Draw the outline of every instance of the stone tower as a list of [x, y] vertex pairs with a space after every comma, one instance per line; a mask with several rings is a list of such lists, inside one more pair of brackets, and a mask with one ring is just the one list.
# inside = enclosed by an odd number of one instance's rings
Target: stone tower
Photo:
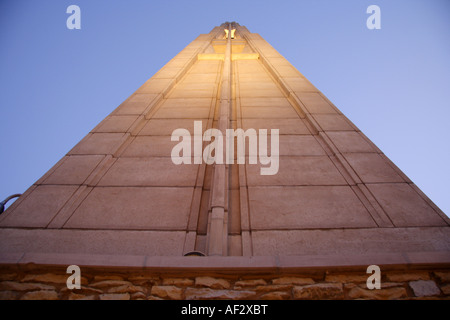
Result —
[[[259, 35], [236, 23], [227, 22], [194, 40], [99, 124], [62, 159], [18, 199], [0, 218], [0, 293], [2, 298], [43, 299], [91, 298], [96, 299], [162, 298], [169, 299], [297, 299], [398, 298], [432, 296], [443, 297], [450, 293], [450, 236], [449, 219], [380, 150], [298, 71]], [[261, 148], [251, 149], [249, 135], [243, 163], [237, 161], [239, 154], [236, 146], [233, 161], [208, 164], [203, 152], [210, 144], [212, 127], [225, 134], [227, 129], [274, 133], [279, 130], [278, 167], [275, 174], [260, 174], [267, 165], [260, 161], [249, 163], [252, 156], [260, 156]], [[383, 282], [395, 283], [377, 291], [365, 288], [368, 265], [380, 265]], [[68, 265], [80, 265], [84, 290], [70, 290], [65, 287]], [[184, 163], [174, 164], [173, 149], [182, 141], [191, 141], [192, 148]], [[225, 147], [215, 149], [214, 156], [229, 157]], [[268, 139], [268, 154], [278, 155]], [[177, 129], [183, 129], [176, 140], [171, 135]]]

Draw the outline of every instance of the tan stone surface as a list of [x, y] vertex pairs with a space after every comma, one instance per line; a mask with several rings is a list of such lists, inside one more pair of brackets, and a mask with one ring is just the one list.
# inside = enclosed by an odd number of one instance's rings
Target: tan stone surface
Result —
[[123, 133], [94, 133], [89, 136], [74, 147], [70, 152], [70, 154], [111, 154], [115, 152], [117, 148], [119, 143], [122, 139], [124, 135]]
[[103, 186], [176, 186], [180, 187], [195, 186], [197, 173], [199, 166], [194, 164], [188, 165], [174, 165], [171, 158], [166, 157], [162, 158], [119, 158], [100, 181], [98, 185]]
[[345, 180], [328, 157], [323, 156], [307, 157], [291, 157], [283, 156], [279, 158], [279, 170], [277, 174], [265, 176], [260, 175], [260, 171], [261, 167], [266, 167], [269, 165], [253, 164], [246, 164], [247, 178], [248, 186], [272, 186], [309, 185], [347, 185]]
[[[441, 239], [449, 239], [450, 233], [446, 228], [434, 228], [380, 228], [346, 229], [316, 230], [294, 230], [252, 231], [253, 253], [256, 256], [278, 255], [282, 256], [303, 255], [309, 255], [313, 256], [321, 254], [330, 255], [338, 254], [357, 255], [370, 253], [375, 255], [379, 253], [383, 254], [399, 252], [423, 252], [444, 251], [448, 250], [449, 242]], [[420, 233], [420, 240], [416, 237]]]
[[445, 226], [446, 224], [442, 218], [407, 184], [405, 183], [400, 183], [398, 184], [368, 184], [367, 186], [373, 194], [382, 207], [386, 212], [396, 227], [417, 226]]
[[157, 96], [157, 94], [134, 94], [117, 108], [116, 115], [138, 115], [143, 113], [149, 105]]
[[187, 288], [185, 292], [186, 300], [203, 300], [207, 299], [218, 300], [227, 300], [234, 299], [238, 300], [243, 299], [247, 299], [251, 298], [255, 296], [255, 291], [247, 291], [241, 290], [243, 291], [231, 290], [215, 290], [208, 288]]
[[182, 128], [188, 130], [192, 137], [194, 137], [194, 121], [202, 121], [202, 135], [207, 129], [207, 121], [200, 119], [152, 119], [146, 123], [146, 124], [139, 133], [140, 136], [147, 135], [155, 135], [157, 136], [162, 135], [167, 136], [171, 136], [174, 130]]
[[314, 113], [324, 114], [326, 113], [335, 114], [336, 112], [328, 102], [324, 99], [317, 93], [308, 93], [304, 92], [306, 93], [301, 93], [297, 94], [297, 96], [304, 105], [309, 113], [311, 113], [316, 114]]
[[[193, 188], [172, 188], [156, 187], [152, 188], [144, 187], [140, 188], [130, 187], [98, 187], [93, 190], [82, 204], [68, 221], [65, 227], [72, 228], [117, 229], [179, 230], [186, 228], [189, 212]], [[173, 199], [178, 199], [175, 203]]]
[[217, 289], [227, 289], [231, 286], [230, 282], [224, 279], [220, 279], [211, 277], [196, 277], [195, 280], [195, 286], [208, 287], [208, 288]]
[[72, 185], [83, 184], [89, 175], [105, 157], [102, 155], [88, 155], [78, 156], [74, 155], [72, 156], [68, 156], [64, 163], [55, 170], [48, 178], [44, 180], [43, 184], [61, 184]]
[[260, 129], [267, 129], [267, 133], [270, 134], [272, 129], [279, 129], [279, 135], [299, 135], [301, 134], [306, 135], [310, 133], [303, 121], [300, 119], [284, 119], [272, 118], [270, 119], [243, 119], [242, 124], [242, 129], [246, 130], [250, 128], [257, 130], [258, 133]]
[[121, 116], [111, 116], [107, 117], [104, 121], [95, 131], [96, 132], [110, 133], [119, 132], [127, 132], [127, 131], [136, 120], [139, 117], [135, 116], [128, 115], [125, 115]]
[[10, 226], [33, 227], [37, 228], [42, 227], [46, 227], [78, 187], [76, 186], [38, 186], [15, 210], [11, 211], [0, 224], [0, 226]]
[[292, 107], [261, 107], [257, 108], [253, 107], [242, 107], [242, 114], [243, 118], [249, 119], [270, 118], [278, 118], [297, 119], [298, 115]]
[[352, 131], [338, 131], [334, 132], [327, 132], [327, 135], [339, 150], [341, 153], [358, 152], [377, 152], [369, 144], [368, 142], [364, 140], [360, 133]]
[[351, 153], [347, 154], [344, 154], [345, 160], [346, 159], [359, 177], [364, 183], [375, 183], [398, 182], [404, 182], [404, 181], [385, 160], [376, 153]]
[[[286, 78], [283, 78], [283, 79], [289, 87], [290, 89], [296, 93], [301, 97], [303, 97], [305, 93], [314, 92], [318, 91], [317, 90], [307, 79], [300, 77], [290, 77]], [[320, 111], [328, 111], [325, 113], [329, 113], [327, 108], [319, 109], [315, 109], [315, 105], [314, 107], [310, 106], [312, 107], [307, 107], [309, 108], [311, 113], [317, 112], [318, 113], [323, 113]], [[308, 98], [306, 99], [311, 105], [316, 103], [315, 102], [311, 103], [310, 103], [312, 99], [309, 98], [310, 96], [306, 94]]]
[[295, 287], [293, 289], [293, 295], [294, 299], [318, 299], [322, 300], [327, 299], [344, 299], [344, 293], [342, 284], [338, 284], [330, 283], [332, 284], [324, 283], [322, 284], [315, 284], [303, 286]]
[[153, 286], [151, 290], [151, 294], [159, 297], [164, 299], [179, 300], [183, 298], [183, 290], [174, 286]]
[[314, 114], [313, 116], [320, 126], [324, 131], [342, 131], [355, 130], [345, 118], [344, 116], [336, 114]]
[[286, 98], [278, 98], [274, 97], [262, 98], [255, 98], [241, 97], [240, 99], [241, 107], [258, 107], [256, 108], [264, 107], [268, 107], [281, 108], [285, 107], [288, 108], [292, 108], [292, 107], [289, 102]]
[[[157, 119], [190, 119], [197, 120], [203, 119], [208, 117], [210, 111], [209, 107], [193, 107], [191, 108], [181, 107], [161, 108], [155, 113], [154, 118]], [[197, 94], [196, 91], [188, 91], [193, 95]]]
[[312, 186], [308, 187], [249, 187], [249, 199], [251, 224], [252, 229], [294, 229], [317, 228], [362, 227], [374, 227], [375, 224], [367, 211], [353, 192], [349, 187], [339, 186]]

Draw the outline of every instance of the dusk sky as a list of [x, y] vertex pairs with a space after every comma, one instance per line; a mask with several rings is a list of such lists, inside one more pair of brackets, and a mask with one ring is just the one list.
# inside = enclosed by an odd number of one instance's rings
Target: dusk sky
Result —
[[[207, 33], [225, 21], [235, 21], [263, 37], [317, 87], [416, 184], [420, 189], [449, 216], [450, 210], [450, 131], [450, 0], [361, 0], [227, 1], [205, 0], [179, 1], [139, 0], [0, 0], [0, 100], [1, 116], [0, 201], [12, 194], [24, 192], [59, 160], [93, 128], [172, 58], [201, 33]], [[77, 4], [81, 9], [81, 30], [68, 30], [66, 8]], [[366, 8], [377, 4], [381, 10], [381, 30], [368, 30]]]

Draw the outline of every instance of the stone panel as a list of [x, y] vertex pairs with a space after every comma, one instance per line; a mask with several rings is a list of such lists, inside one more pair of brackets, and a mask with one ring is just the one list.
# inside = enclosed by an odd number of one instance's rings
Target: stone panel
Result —
[[252, 230], [282, 229], [329, 228], [375, 227], [376, 225], [368, 212], [359, 200], [350, 187], [344, 186], [300, 186], [298, 187], [249, 187], [249, 201], [251, 225]]
[[123, 133], [95, 133], [90, 135], [84, 139], [71, 150], [69, 154], [98, 154], [96, 155], [105, 154], [111, 154], [115, 152], [118, 145], [124, 135]]
[[241, 107], [273, 107], [277, 108], [286, 107], [292, 107], [289, 102], [286, 98], [275, 98], [271, 97], [267, 98], [259, 98], [255, 97], [255, 98], [242, 97], [240, 100], [241, 104]]
[[359, 132], [351, 131], [337, 131], [335, 132], [326, 132], [327, 135], [332, 141], [341, 153], [360, 152], [376, 152], [368, 142], [363, 138]]
[[279, 129], [279, 135], [306, 135], [311, 134], [304, 123], [301, 119], [277, 119], [243, 119], [242, 121], [243, 129], [246, 130], [252, 128], [258, 131], [260, 129], [267, 129], [269, 135], [271, 129]]
[[207, 128], [207, 120], [203, 119], [153, 119], [148, 121], [141, 131], [140, 130], [139, 135], [150, 135], [171, 136], [174, 130], [182, 128], [183, 129], [187, 129], [193, 137], [194, 135], [194, 121], [202, 121], [202, 134]]
[[318, 91], [308, 80], [302, 77], [293, 77], [291, 78], [283, 78], [283, 79], [287, 85], [291, 88], [291, 90], [297, 93], [300, 93], [300, 97], [304, 95], [301, 93], [308, 92], [314, 92]]
[[169, 157], [162, 158], [119, 158], [100, 181], [98, 186], [178, 186], [182, 187], [187, 186], [195, 186], [196, 178], [199, 165], [175, 165]]
[[345, 118], [344, 116], [336, 114], [315, 114], [313, 117], [319, 124], [321, 128], [325, 131], [342, 131], [355, 130]]
[[336, 112], [328, 102], [324, 99], [317, 93], [299, 93], [301, 94], [297, 94], [297, 95], [300, 100], [305, 106], [308, 112], [311, 113], [318, 113], [322, 114], [331, 113], [336, 113]]
[[369, 183], [404, 182], [404, 180], [396, 173], [392, 167], [388, 165], [382, 157], [376, 153], [349, 153], [343, 155], [364, 183]]
[[121, 115], [125, 115], [129, 114], [136, 115], [142, 114], [150, 103], [158, 94], [134, 94], [117, 108], [116, 114]]
[[77, 190], [78, 186], [64, 186], [60, 185], [56, 186], [50, 185], [48, 186], [38, 186], [27, 198], [23, 200], [15, 210], [9, 212], [7, 217], [0, 223], [0, 226], [6, 226], [29, 227], [41, 228], [46, 227], [58, 212], [69, 199], [72, 194]]
[[445, 226], [446, 224], [442, 218], [406, 183], [390, 184], [392, 183], [385, 183], [381, 184], [368, 184], [367, 186], [390, 218], [396, 227], [417, 226]]
[[115, 229], [156, 230], [179, 230], [186, 229], [189, 215], [191, 201], [193, 193], [193, 188], [137, 187], [96, 187], [88, 196], [65, 225], [66, 228]]
[[247, 176], [247, 181], [249, 186], [272, 186], [309, 185], [347, 185], [346, 181], [338, 171], [329, 158], [324, 156], [316, 157], [289, 157], [285, 156], [279, 158], [279, 170], [277, 174], [273, 175], [260, 175], [260, 167], [267, 167], [270, 165], [252, 164], [246, 164]]
[[192, 107], [188, 108], [184, 107], [174, 107], [172, 108], [162, 108], [157, 111], [153, 117], [155, 119], [195, 119], [195, 120], [208, 118], [210, 111], [210, 107]]
[[67, 157], [63, 164], [56, 169], [42, 184], [60, 184], [73, 185], [82, 184], [105, 156], [101, 155], [85, 155], [81, 156], [73, 155]]
[[312, 264], [316, 256], [323, 255], [348, 255], [371, 254], [375, 257], [393, 253], [418, 252], [449, 251], [450, 242], [442, 239], [450, 239], [450, 233], [449, 228], [423, 227], [425, 228], [381, 228], [302, 230], [252, 231], [253, 255], [258, 256], [279, 255], [277, 256], [310, 255]]
[[291, 107], [261, 107], [257, 108], [249, 107], [251, 108], [243, 107], [241, 110], [243, 119], [257, 118], [255, 119], [266, 118], [283, 118], [298, 119], [298, 116], [295, 110]]
[[[122, 156], [125, 157], [171, 157], [172, 148], [177, 145], [180, 141], [171, 141], [171, 136], [137, 136], [125, 150]], [[193, 155], [193, 147], [191, 151]]]
[[100, 126], [100, 127], [95, 130], [95, 132], [103, 132], [107, 133], [112, 132], [127, 132], [127, 131], [136, 120], [138, 116], [129, 116], [123, 115], [125, 116], [110, 116], [106, 118]]

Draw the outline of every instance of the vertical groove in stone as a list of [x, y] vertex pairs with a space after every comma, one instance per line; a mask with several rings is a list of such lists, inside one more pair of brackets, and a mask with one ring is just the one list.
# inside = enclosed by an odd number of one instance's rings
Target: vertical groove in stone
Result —
[[[227, 169], [225, 163], [219, 164], [216, 163], [214, 167], [213, 180], [213, 184], [211, 190], [211, 207], [210, 222], [207, 237], [208, 255], [227, 255], [228, 223], [228, 214], [225, 203], [227, 202], [228, 194], [228, 189]], [[231, 35], [227, 40], [221, 83], [221, 88], [219, 100], [219, 109], [218, 128], [220, 132], [225, 133], [229, 126], [230, 118], [231, 92]], [[222, 158], [225, 162], [226, 157], [225, 148], [222, 148]], [[229, 31], [229, 36], [231, 33], [231, 23], [227, 27]]]

